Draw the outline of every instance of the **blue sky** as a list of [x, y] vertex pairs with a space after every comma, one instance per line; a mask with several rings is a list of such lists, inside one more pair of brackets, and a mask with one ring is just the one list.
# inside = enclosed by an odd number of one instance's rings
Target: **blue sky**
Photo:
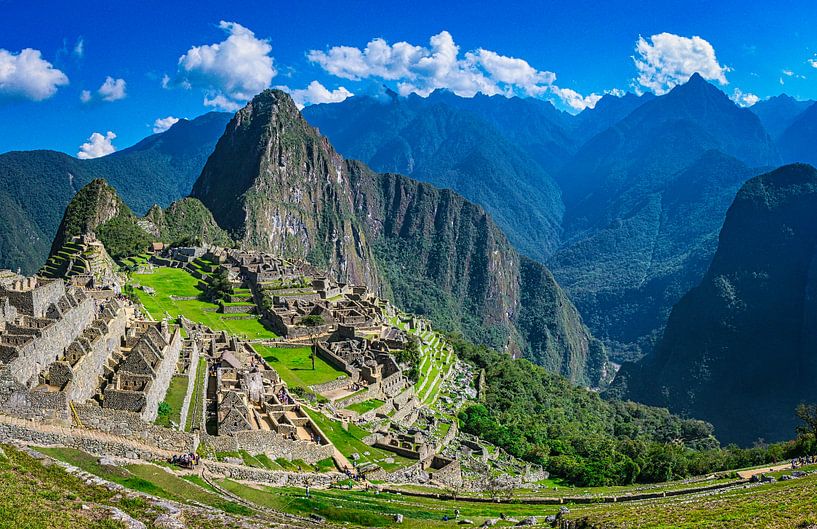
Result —
[[666, 91], [694, 70], [706, 70], [706, 77], [743, 105], [784, 92], [799, 98], [817, 98], [817, 48], [817, 9], [812, 2], [691, 1], [615, 2], [501, 2], [321, 2], [137, 2], [79, 3], [0, 0], [0, 150], [50, 148], [76, 155], [87, 141], [83, 156], [92, 157], [128, 146], [172, 121], [163, 118], [191, 118], [213, 109], [232, 110], [265, 86], [286, 86], [300, 103], [331, 101], [371, 91], [384, 84], [403, 92], [425, 94], [436, 88], [448, 88], [467, 96], [475, 92], [509, 94], [550, 99], [560, 108], [576, 112], [609, 91]]

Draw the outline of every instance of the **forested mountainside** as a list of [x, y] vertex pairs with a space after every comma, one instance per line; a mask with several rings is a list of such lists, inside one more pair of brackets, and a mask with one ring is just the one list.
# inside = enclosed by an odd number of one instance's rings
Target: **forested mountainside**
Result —
[[187, 194], [231, 115], [223, 113], [209, 113], [190, 121], [182, 120], [163, 133], [151, 135], [132, 147], [101, 158], [83, 161], [55, 151], [18, 151], [0, 154], [0, 267], [21, 268], [23, 272], [32, 273], [45, 261], [60, 223], [62, 213], [78, 189], [97, 178], [104, 178], [120, 192], [126, 203], [138, 213], [143, 214], [154, 204], [165, 206]]
[[611, 392], [645, 403], [668, 407], [673, 411], [712, 421], [721, 441], [748, 444], [758, 439], [773, 441], [789, 438], [796, 423], [794, 408], [801, 402], [813, 402], [817, 397], [814, 382], [817, 372], [817, 172], [812, 166], [796, 163], [753, 178], [742, 187], [727, 214], [716, 253], [702, 282], [682, 298], [673, 309], [663, 337], [654, 354], [636, 364], [624, 365]]
[[438, 325], [515, 354], [527, 356], [579, 383], [597, 383], [605, 362], [604, 348], [590, 335], [575, 308], [543, 265], [523, 259], [483, 209], [452, 191], [439, 189], [403, 176], [376, 173], [360, 162], [346, 160], [302, 117], [288, 95], [269, 89], [255, 98], [232, 119], [191, 193], [213, 212], [216, 221], [241, 244], [289, 257], [305, 258], [343, 280], [364, 283], [396, 299], [403, 308], [430, 316]]

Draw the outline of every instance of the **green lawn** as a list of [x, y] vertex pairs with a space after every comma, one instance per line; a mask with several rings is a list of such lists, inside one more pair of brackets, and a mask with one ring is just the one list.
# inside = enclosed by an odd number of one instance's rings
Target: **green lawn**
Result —
[[153, 273], [132, 275], [132, 282], [155, 289], [155, 294], [151, 295], [138, 288], [135, 292], [147, 312], [155, 319], [161, 319], [167, 312], [173, 318], [183, 315], [193, 321], [204, 324], [216, 331], [224, 330], [231, 334], [251, 339], [270, 339], [278, 337], [274, 333], [263, 326], [258, 318], [237, 319], [217, 312], [219, 305], [201, 300], [173, 300], [171, 296], [183, 297], [198, 296], [203, 293], [199, 286], [200, 281], [183, 269], [161, 267], [155, 269]]
[[198, 425], [197, 421], [201, 416], [204, 405], [205, 388], [207, 373], [207, 364], [205, 358], [200, 357], [195, 373], [196, 381], [194, 387], [185, 427], [185, 431], [189, 432], [194, 427]]
[[[387, 471], [392, 471], [415, 463], [415, 461], [382, 449], [369, 446], [361, 440], [370, 433], [354, 424], [349, 424], [348, 431], [343, 429], [341, 423], [309, 408], [304, 408], [313, 420], [339, 451], [351, 461], [351, 454], [356, 453], [360, 456], [358, 463], [375, 463]], [[391, 458], [395, 461], [389, 464], [382, 460]], [[370, 455], [364, 455], [368, 451]]]
[[279, 348], [260, 345], [252, 345], [255, 349], [281, 377], [290, 387], [305, 387], [332, 381], [347, 374], [334, 368], [320, 358], [315, 357], [315, 370], [312, 369], [311, 352], [311, 347], [287, 348]]
[[359, 414], [363, 414], [382, 406], [385, 402], [381, 400], [377, 399], [370, 399], [344, 407], [349, 410], [357, 412]]
[[154, 424], [166, 427], [170, 427], [172, 423], [178, 425], [180, 421], [181, 410], [187, 390], [189, 380], [187, 376], [181, 375], [175, 375], [172, 378], [163, 401], [170, 405], [171, 410], [169, 414], [165, 416], [158, 416]]

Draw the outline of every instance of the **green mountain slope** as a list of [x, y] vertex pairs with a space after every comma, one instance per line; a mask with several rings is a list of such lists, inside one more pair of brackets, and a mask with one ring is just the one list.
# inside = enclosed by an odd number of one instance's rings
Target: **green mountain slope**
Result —
[[0, 154], [0, 267], [21, 268], [24, 273], [33, 273], [45, 260], [61, 220], [62, 214], [77, 190], [97, 178], [104, 178], [120, 192], [126, 203], [141, 215], [154, 203], [165, 206], [187, 194], [223, 129], [230, 115], [222, 113], [210, 113], [190, 121], [180, 121], [164, 133], [152, 135], [136, 145], [105, 157], [91, 160], [79, 160], [65, 154], [52, 151], [19, 151]]
[[808, 165], [789, 165], [752, 179], [742, 187], [728, 213], [720, 237], [719, 247], [702, 282], [683, 297], [673, 309], [664, 335], [654, 354], [635, 364], [625, 366], [616, 379], [614, 392], [645, 403], [669, 407], [672, 411], [694, 415], [714, 423], [719, 439], [747, 444], [760, 438], [770, 441], [788, 438], [796, 424], [794, 408], [800, 401], [815, 401], [817, 394], [813, 382], [817, 374], [817, 196], [817, 170]]
[[589, 334], [576, 311], [544, 266], [523, 260], [485, 211], [452, 191], [442, 190], [403, 176], [376, 173], [360, 162], [346, 160], [301, 117], [289, 96], [280, 91], [264, 91], [235, 115], [191, 192], [212, 211], [217, 222], [245, 246], [258, 248], [291, 257], [306, 258], [344, 280], [368, 284], [410, 310], [429, 315], [439, 325], [505, 350], [539, 360], [577, 383], [596, 383], [604, 361], [603, 349]]

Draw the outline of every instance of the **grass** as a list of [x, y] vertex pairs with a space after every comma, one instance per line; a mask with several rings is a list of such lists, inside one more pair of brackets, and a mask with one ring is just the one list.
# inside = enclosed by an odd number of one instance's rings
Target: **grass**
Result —
[[0, 529], [24, 528], [31, 529], [122, 529], [123, 525], [110, 519], [108, 506], [115, 506], [138, 520], [150, 523], [156, 515], [151, 513], [148, 503], [140, 499], [114, 499], [115, 493], [101, 486], [89, 485], [55, 465], [45, 467], [36, 459], [14, 448], [5, 445], [1, 447], [5, 455], [0, 460]]
[[305, 387], [332, 381], [347, 374], [345, 372], [337, 370], [320, 358], [315, 357], [315, 369], [312, 370], [311, 347], [285, 348], [270, 347], [256, 344], [252, 347], [276, 370], [289, 387]]
[[222, 497], [174, 474], [159, 466], [148, 464], [134, 464], [121, 467], [114, 467], [99, 465], [97, 457], [75, 449], [67, 448], [43, 448], [43, 452], [100, 477], [136, 491], [179, 502], [192, 504], [199, 503], [213, 507], [232, 514], [248, 515], [254, 513], [250, 509], [234, 502], [226, 500]]
[[188, 382], [189, 380], [187, 376], [176, 375], [172, 377], [165, 396], [164, 401], [170, 405], [171, 410], [168, 415], [160, 416], [155, 420], [155, 424], [166, 427], [170, 427], [172, 423], [178, 425], [180, 422], [180, 417], [184, 399], [187, 393]]
[[205, 388], [207, 373], [207, 364], [205, 358], [200, 357], [194, 376], [196, 377], [196, 382], [193, 389], [190, 406], [188, 412], [185, 428], [187, 432], [191, 431], [196, 424], [196, 420], [201, 417], [202, 412], [204, 405]]
[[370, 399], [358, 403], [347, 406], [344, 408], [356, 412], [359, 414], [363, 414], [380, 407], [386, 402], [378, 399]]
[[[387, 471], [392, 471], [415, 463], [415, 461], [395, 454], [385, 450], [367, 445], [361, 440], [370, 433], [354, 424], [349, 424], [348, 431], [344, 430], [340, 422], [329, 418], [322, 414], [307, 408], [304, 408], [312, 419], [340, 452], [348, 458], [351, 458], [351, 454], [356, 453], [360, 456], [358, 463], [375, 463]], [[391, 463], [385, 462], [385, 458], [391, 458], [395, 461]]]
[[183, 315], [193, 321], [206, 325], [215, 331], [226, 331], [231, 334], [250, 339], [272, 339], [278, 336], [270, 330], [265, 328], [258, 318], [237, 319], [233, 318], [225, 318], [217, 312], [219, 305], [202, 300], [174, 300], [170, 296], [183, 297], [199, 296], [203, 293], [199, 286], [199, 280], [183, 269], [159, 267], [151, 273], [131, 275], [133, 282], [155, 289], [155, 295], [150, 295], [140, 289], [134, 290], [146, 311], [155, 319], [161, 319], [167, 312], [173, 318]]

